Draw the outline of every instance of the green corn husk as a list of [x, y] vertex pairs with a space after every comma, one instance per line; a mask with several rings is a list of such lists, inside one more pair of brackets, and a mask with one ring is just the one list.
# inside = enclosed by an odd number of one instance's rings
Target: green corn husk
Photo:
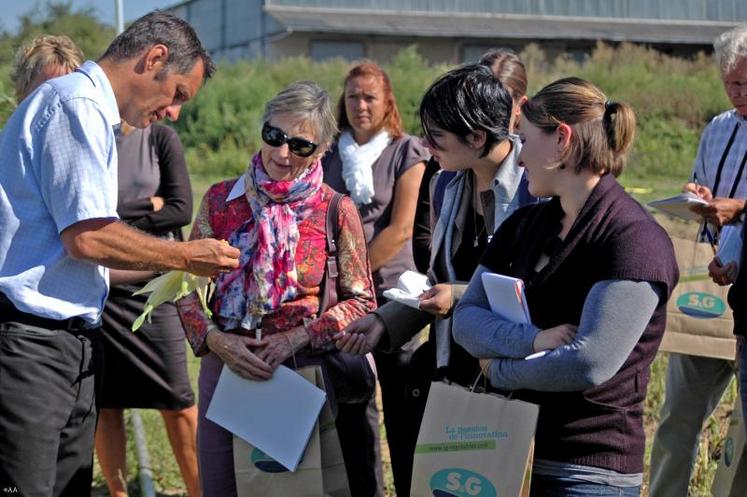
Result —
[[212, 314], [207, 305], [208, 296], [211, 282], [210, 278], [198, 276], [182, 271], [170, 271], [150, 281], [141, 289], [132, 295], [149, 294], [143, 313], [132, 323], [132, 331], [137, 331], [147, 319], [150, 324], [151, 314], [157, 306], [169, 301], [175, 302], [193, 292], [197, 293], [203, 309], [209, 318]]

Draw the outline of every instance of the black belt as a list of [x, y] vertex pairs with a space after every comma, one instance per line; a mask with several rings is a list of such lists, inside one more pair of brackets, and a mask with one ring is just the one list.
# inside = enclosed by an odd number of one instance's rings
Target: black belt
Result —
[[4, 294], [0, 293], [0, 322], [16, 322], [36, 327], [52, 330], [63, 330], [71, 332], [83, 331], [87, 324], [81, 317], [74, 317], [62, 320], [56, 320], [42, 317], [20, 311], [15, 306]]

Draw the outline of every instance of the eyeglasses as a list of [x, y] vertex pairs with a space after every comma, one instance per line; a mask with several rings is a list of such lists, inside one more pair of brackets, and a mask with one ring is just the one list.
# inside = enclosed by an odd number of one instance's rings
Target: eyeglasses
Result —
[[265, 143], [273, 147], [279, 147], [286, 143], [291, 153], [300, 157], [308, 157], [314, 153], [317, 148], [317, 144], [303, 138], [297, 137], [293, 137], [289, 138], [285, 132], [281, 129], [270, 125], [269, 122], [265, 122], [262, 129], [262, 138]]

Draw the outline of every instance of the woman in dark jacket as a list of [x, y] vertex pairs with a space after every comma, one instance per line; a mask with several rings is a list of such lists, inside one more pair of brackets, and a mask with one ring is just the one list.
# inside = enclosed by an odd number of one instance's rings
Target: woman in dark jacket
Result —
[[[531, 491], [532, 497], [593, 495], [638, 496], [642, 480], [645, 439], [642, 421], [649, 371], [665, 329], [666, 303], [679, 276], [669, 236], [641, 206], [628, 196], [615, 178], [621, 173], [635, 132], [634, 112], [624, 103], [611, 102], [591, 83], [573, 77], [549, 84], [523, 106], [519, 132], [524, 144], [519, 160], [527, 173], [530, 193], [552, 200], [519, 210], [503, 224], [494, 237], [454, 314], [454, 338], [481, 362], [493, 387], [514, 393], [514, 397], [540, 405]], [[532, 325], [509, 322], [492, 312], [481, 280], [484, 272], [493, 272], [523, 279]], [[550, 351], [541, 358], [524, 360], [538, 350]]]

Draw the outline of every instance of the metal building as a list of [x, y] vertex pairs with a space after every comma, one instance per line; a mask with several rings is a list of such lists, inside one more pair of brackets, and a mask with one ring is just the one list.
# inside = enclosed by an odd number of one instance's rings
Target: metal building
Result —
[[645, 44], [669, 53], [683, 55], [709, 49], [712, 39], [719, 33], [747, 20], [747, 0], [370, 0], [187, 0], [168, 9], [194, 25], [204, 43], [216, 56], [230, 59], [262, 57], [272, 59], [305, 54], [315, 59], [339, 56], [349, 59], [368, 57], [384, 62], [402, 48], [417, 43], [419, 52], [430, 61], [451, 63], [473, 59], [490, 47], [498, 46], [511, 47], [519, 51], [528, 43], [536, 42], [550, 53], [565, 52], [577, 56], [587, 53], [600, 40], [611, 42], [627, 41]]

